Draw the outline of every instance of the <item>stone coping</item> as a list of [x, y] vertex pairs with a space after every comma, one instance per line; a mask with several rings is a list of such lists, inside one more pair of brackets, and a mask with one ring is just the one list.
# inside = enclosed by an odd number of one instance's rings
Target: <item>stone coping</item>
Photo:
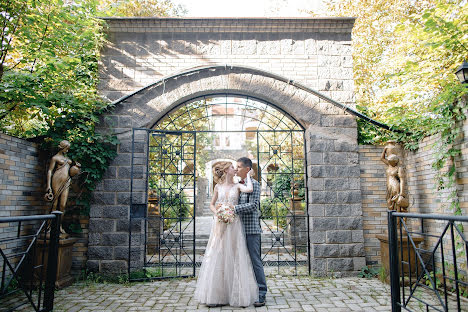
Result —
[[102, 19], [107, 22], [111, 32], [153, 32], [162, 33], [166, 32], [177, 33], [190, 33], [195, 32], [200, 33], [250, 33], [267, 32], [280, 33], [303, 32], [350, 33], [353, 27], [356, 18], [352, 17], [324, 17], [302, 18], [170, 18], [148, 17], [107, 17]]

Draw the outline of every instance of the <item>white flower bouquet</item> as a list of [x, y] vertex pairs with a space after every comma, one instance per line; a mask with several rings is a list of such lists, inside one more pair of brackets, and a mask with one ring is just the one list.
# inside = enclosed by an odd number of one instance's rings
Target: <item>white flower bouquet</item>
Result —
[[230, 206], [226, 204], [222, 204], [220, 208], [217, 210], [217, 214], [216, 215], [219, 222], [227, 223], [228, 224], [233, 222], [235, 218], [235, 214], [234, 209]]

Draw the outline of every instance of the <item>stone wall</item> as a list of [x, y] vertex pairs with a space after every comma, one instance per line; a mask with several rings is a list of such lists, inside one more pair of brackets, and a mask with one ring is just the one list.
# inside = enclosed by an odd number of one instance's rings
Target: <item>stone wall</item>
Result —
[[[126, 271], [128, 267], [128, 227], [130, 195], [131, 139], [132, 128], [150, 128], [168, 112], [186, 101], [199, 96], [221, 93], [230, 93], [252, 96], [274, 105], [295, 118], [306, 130], [306, 145], [307, 149], [311, 251], [312, 266], [315, 274], [322, 275], [332, 272], [352, 275], [365, 264], [362, 225], [361, 195], [356, 123], [354, 118], [332, 103], [295, 85], [297, 81], [350, 107], [354, 107], [351, 40], [354, 18], [256, 19], [190, 19], [130, 18], [126, 19], [106, 19], [109, 25], [109, 43], [102, 52], [100, 93], [113, 100], [129, 95], [116, 102], [116, 107], [103, 118], [102, 128], [113, 128], [120, 140], [117, 157], [111, 165], [103, 181], [96, 189], [90, 218], [89, 255], [88, 267], [93, 270], [116, 273]], [[142, 165], [135, 183], [144, 186], [145, 169]], [[136, 154], [144, 157], [144, 147], [137, 146]], [[135, 193], [134, 199], [144, 203], [145, 198]], [[227, 65], [207, 68], [214, 63]]]
[[263, 19], [249, 18], [245, 19], [227, 18], [200, 19], [192, 18], [179, 19], [175, 18], [106, 18], [109, 28], [109, 43], [102, 52], [100, 84], [99, 88], [102, 94], [113, 100], [139, 89], [161, 78], [188, 68], [213, 64], [250, 66], [274, 73], [305, 84], [315, 90], [323, 92], [339, 102], [354, 105], [351, 45], [351, 31], [354, 22], [354, 18], [343, 18]]

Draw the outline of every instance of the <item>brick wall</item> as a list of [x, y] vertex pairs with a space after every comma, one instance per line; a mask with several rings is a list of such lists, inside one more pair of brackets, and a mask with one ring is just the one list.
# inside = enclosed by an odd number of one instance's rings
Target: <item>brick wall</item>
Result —
[[[384, 146], [359, 145], [359, 157], [361, 172], [361, 186], [362, 200], [366, 261], [369, 266], [380, 262], [380, 245], [376, 235], [387, 234], [386, 189], [385, 165], [379, 160]], [[413, 213], [436, 214], [444, 214], [453, 215], [448, 199], [448, 194], [452, 189], [436, 190], [436, 171], [432, 168], [435, 152], [434, 145], [437, 141], [437, 136], [432, 136], [424, 139], [420, 144], [418, 150], [412, 152], [407, 150], [405, 158], [410, 204], [408, 211]], [[468, 141], [467, 137], [468, 121], [459, 125], [461, 133], [454, 147], [461, 149], [462, 154], [454, 159], [457, 173], [456, 187], [461, 209], [464, 216], [468, 215]], [[441, 233], [445, 222], [425, 220], [423, 230], [427, 233]], [[427, 238], [424, 243], [425, 247], [434, 246], [435, 238]], [[410, 225], [416, 230], [421, 228], [420, 222], [414, 222]]]
[[383, 148], [383, 146], [359, 145], [359, 158], [361, 174], [361, 188], [362, 200], [363, 222], [366, 262], [369, 265], [380, 263], [380, 245], [379, 240], [375, 236], [386, 232], [387, 224], [386, 191], [386, 184], [385, 167], [380, 158]]
[[43, 199], [45, 184], [45, 169], [43, 159], [41, 159], [37, 144], [0, 133], [0, 216], [4, 217], [30, 215], [45, 213], [47, 206]]
[[[0, 133], [0, 217], [24, 216], [44, 214], [49, 213], [50, 208], [50, 204], [43, 199], [46, 181], [47, 162], [49, 157], [46, 153], [40, 151], [37, 144], [29, 141], [17, 138]], [[65, 217], [63, 222], [71, 222], [80, 223], [83, 232], [79, 234], [72, 234], [72, 236], [80, 238], [74, 246], [72, 269], [74, 274], [79, 274], [81, 269], [85, 268], [87, 258], [88, 232], [88, 217], [74, 215]], [[8, 224], [0, 224], [0, 238], [11, 237], [16, 235], [17, 227], [17, 223]], [[7, 246], [3, 245], [2, 248], [12, 248], [17, 246]], [[38, 225], [31, 225], [35, 228]]]

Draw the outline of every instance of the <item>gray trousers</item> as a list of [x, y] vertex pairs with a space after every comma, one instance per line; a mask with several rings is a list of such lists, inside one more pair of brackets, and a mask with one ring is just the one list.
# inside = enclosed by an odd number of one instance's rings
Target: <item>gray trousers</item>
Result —
[[259, 289], [259, 298], [265, 298], [267, 291], [267, 286], [265, 277], [264, 270], [261, 258], [261, 234], [246, 234], [246, 238], [247, 246], [250, 256], [253, 267], [254, 272]]

